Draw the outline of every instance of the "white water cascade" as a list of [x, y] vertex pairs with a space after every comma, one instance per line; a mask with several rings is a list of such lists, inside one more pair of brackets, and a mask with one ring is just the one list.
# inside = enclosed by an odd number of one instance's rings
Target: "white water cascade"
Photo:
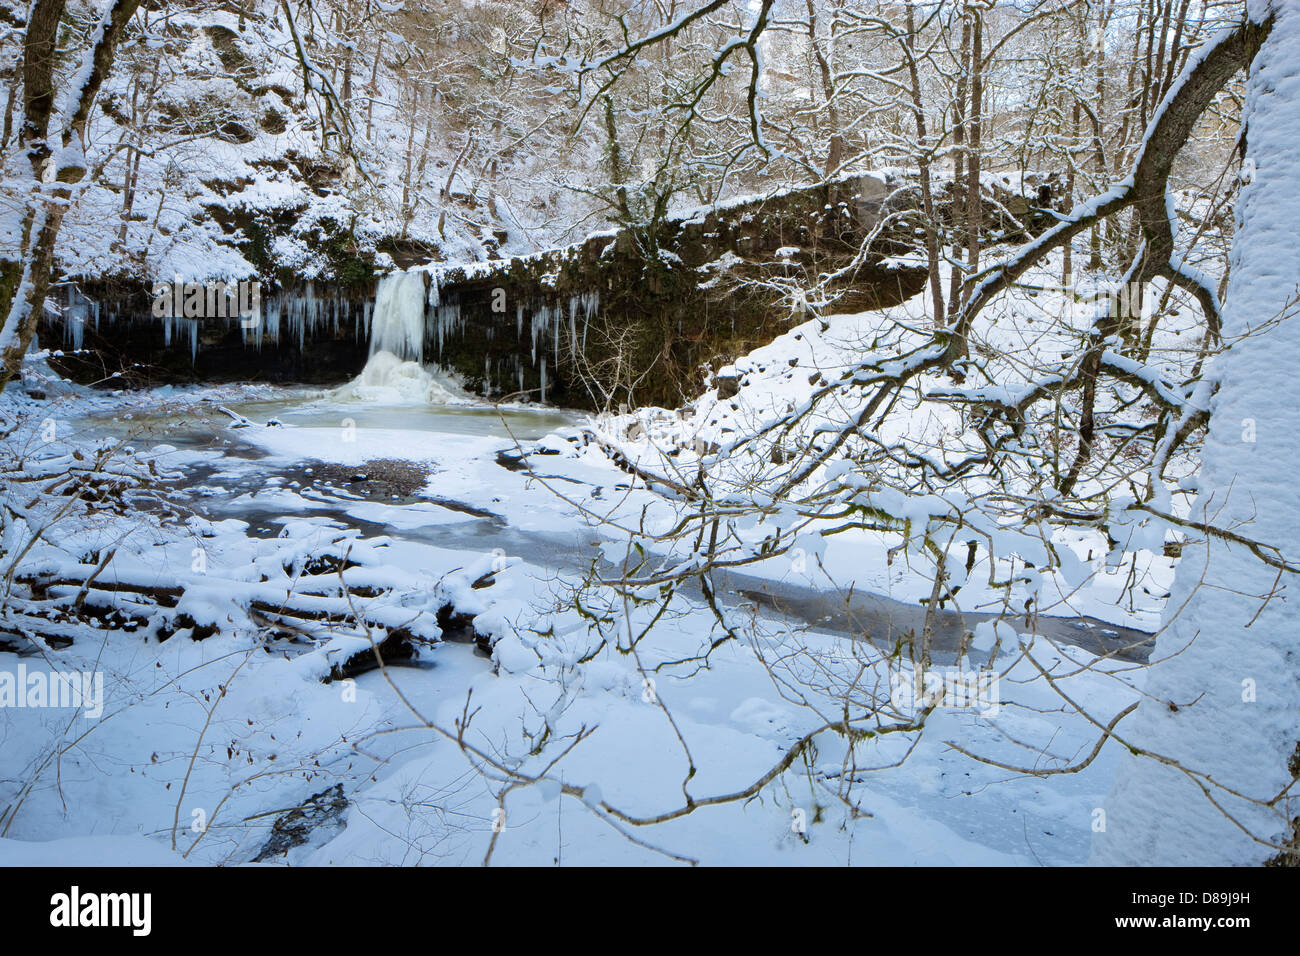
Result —
[[423, 365], [424, 349], [426, 293], [425, 272], [411, 270], [384, 277], [378, 283], [375, 304], [370, 324], [370, 351], [367, 363], [360, 375], [338, 391], [339, 398], [372, 402], [425, 402], [433, 404], [448, 404], [466, 400], [450, 381], [441, 381]]
[[378, 283], [375, 306], [372, 318], [370, 353], [372, 357], [381, 352], [388, 352], [403, 360], [422, 363], [424, 350], [426, 288], [424, 272], [410, 271], [383, 277]]

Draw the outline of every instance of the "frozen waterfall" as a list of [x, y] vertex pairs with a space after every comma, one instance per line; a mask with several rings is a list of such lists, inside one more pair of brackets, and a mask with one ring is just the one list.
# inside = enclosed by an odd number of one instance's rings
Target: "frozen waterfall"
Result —
[[388, 351], [400, 359], [412, 361], [418, 364], [423, 363], [424, 349], [426, 288], [424, 272], [410, 271], [383, 277], [379, 280], [371, 325], [370, 355]]
[[458, 387], [445, 376], [437, 376], [423, 366], [426, 298], [425, 272], [419, 271], [394, 273], [379, 280], [370, 326], [370, 349], [367, 364], [358, 377], [335, 392], [340, 399], [390, 403], [417, 402], [447, 404], [467, 400]]

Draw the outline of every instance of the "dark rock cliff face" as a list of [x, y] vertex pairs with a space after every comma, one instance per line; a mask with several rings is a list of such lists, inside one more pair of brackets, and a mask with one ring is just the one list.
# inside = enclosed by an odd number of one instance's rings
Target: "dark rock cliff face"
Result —
[[[781, 290], [852, 263], [870, 232], [894, 204], [908, 197], [876, 177], [861, 177], [836, 184], [738, 203], [649, 227], [596, 236], [577, 246], [524, 258], [438, 270], [440, 305], [430, 326], [434, 338], [426, 352], [481, 391], [500, 394], [523, 391], [550, 401], [583, 408], [623, 403], [673, 406], [700, 393], [709, 370], [771, 340], [791, 322], [808, 318]], [[884, 257], [905, 251], [902, 234], [888, 231], [873, 244], [871, 257], [837, 283], [835, 311], [859, 311], [899, 303], [920, 290], [925, 274], [917, 269], [885, 269]]]
[[[721, 207], [591, 238], [576, 246], [526, 257], [460, 266], [431, 266], [430, 304], [426, 310], [424, 359], [456, 372], [469, 389], [491, 396], [513, 395], [547, 403], [590, 408], [625, 403], [671, 406], [696, 396], [717, 367], [771, 340], [792, 322], [810, 318], [795, 292], [819, 275], [843, 272], [832, 285], [830, 311], [848, 312], [892, 306], [922, 291], [924, 269], [886, 266], [885, 259], [915, 250], [913, 216], [915, 189], [906, 181], [864, 176]], [[238, 319], [155, 319], [151, 289], [103, 280], [66, 284], [61, 316], [47, 315], [38, 330], [40, 346], [64, 352], [51, 360], [57, 370], [80, 382], [101, 382], [118, 371], [128, 384], [210, 381], [256, 381], [336, 384], [358, 374], [367, 359], [373, 282], [264, 286], [261, 322], [245, 330]], [[1005, 238], [1020, 228], [989, 204], [989, 238]], [[1046, 217], [1028, 208], [1031, 231]], [[873, 237], [868, 256], [859, 256], [866, 238]]]
[[69, 284], [63, 288], [58, 316], [45, 313], [37, 331], [39, 345], [57, 353], [50, 358], [51, 367], [67, 377], [87, 385], [111, 380], [116, 387], [199, 382], [264, 382], [330, 385], [342, 382], [357, 374], [366, 362], [370, 289], [344, 294], [308, 283], [286, 289], [262, 287], [261, 315], [255, 327], [244, 329], [239, 318], [184, 319], [154, 317], [152, 291], [137, 284], [99, 281]]

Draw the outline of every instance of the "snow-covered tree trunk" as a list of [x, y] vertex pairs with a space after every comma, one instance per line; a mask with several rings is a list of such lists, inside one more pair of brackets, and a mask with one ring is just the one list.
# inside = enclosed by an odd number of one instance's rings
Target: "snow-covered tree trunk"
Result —
[[1265, 329], [1270, 320], [1293, 313], [1300, 279], [1293, 254], [1300, 204], [1300, 6], [1291, 0], [1248, 0], [1249, 18], [1262, 25], [1272, 16], [1273, 26], [1250, 68], [1246, 109], [1247, 153], [1223, 332], [1233, 346], [1212, 369], [1218, 385], [1192, 519], [1277, 548], [1267, 563], [1248, 547], [1211, 533], [1184, 550], [1167, 616], [1171, 619], [1157, 641], [1143, 703], [1118, 735], [1140, 753], [1125, 752], [1105, 809], [1105, 831], [1093, 834], [1093, 862], [1104, 864], [1257, 864], [1273, 856], [1292, 833], [1290, 820], [1300, 812], [1292, 762], [1300, 732], [1300, 577], [1278, 566], [1300, 564], [1300, 497], [1297, 493], [1297, 411], [1300, 407], [1300, 321], [1291, 318]]
[[[67, 84], [62, 118], [63, 126], [57, 150], [50, 147], [48, 125], [56, 91], [48, 58], [48, 37], [44, 29], [26, 37], [25, 74], [28, 84], [36, 77], [41, 89], [27, 91], [23, 142], [34, 154], [34, 190], [24, 223], [20, 273], [12, 296], [0, 294], [0, 313], [6, 315], [0, 327], [0, 388], [19, 374], [22, 361], [33, 339], [55, 268], [55, 247], [62, 222], [72, 204], [74, 187], [86, 177], [86, 138], [91, 109], [100, 88], [112, 68], [116, 50], [139, 4], [139, 0], [114, 0], [104, 9], [80, 68]], [[37, 4], [50, 9], [30, 26], [51, 21], [57, 28], [63, 4]], [[37, 68], [27, 69], [35, 58], [41, 61]]]

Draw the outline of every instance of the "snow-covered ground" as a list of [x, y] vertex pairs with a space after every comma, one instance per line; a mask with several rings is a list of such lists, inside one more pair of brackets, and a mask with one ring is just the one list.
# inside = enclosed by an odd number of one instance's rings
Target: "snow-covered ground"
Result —
[[[628, 606], [582, 581], [622, 564], [632, 529], [667, 527], [677, 507], [616, 466], [590, 435], [615, 434], [627, 424], [531, 409], [429, 404], [398, 394], [343, 390], [327, 393], [232, 387], [112, 394], [73, 391], [39, 403], [10, 393], [11, 412], [24, 414], [27, 461], [54, 460], [130, 434], [131, 461], [165, 478], [175, 517], [156, 506], [54, 530], [25, 559], [53, 576], [116, 551], [96, 579], [96, 593], [114, 594], [114, 582], [184, 586], [179, 604], [165, 611], [140, 607], [121, 591], [115, 607], [145, 620], [133, 631], [70, 625], [71, 646], [58, 650], [19, 640], [0, 654], [0, 672], [86, 671], [104, 675], [101, 716], [60, 708], [0, 707], [0, 862], [139, 862], [349, 864], [563, 863], [928, 864], [1068, 864], [1085, 862], [1113, 765], [1113, 745], [1088, 762], [1100, 733], [1063, 695], [1103, 723], [1135, 702], [1141, 667], [1000, 626], [978, 629], [968, 659], [946, 663], [996, 680], [975, 706], [937, 708], [918, 731], [911, 667], [878, 644], [724, 595], [725, 611], [750, 620], [743, 639], [725, 639], [701, 594], [679, 591], [644, 637], [631, 640], [661, 610], [650, 594]], [[736, 410], [707, 395], [692, 411], [708, 442], [722, 438], [728, 415], [762, 414], [761, 404], [795, 399], [808, 372], [762, 378], [765, 361], [782, 374], [793, 356], [826, 374], [836, 343], [864, 335], [867, 317], [837, 318], [823, 334], [811, 322], [751, 356]], [[833, 593], [855, 587], [914, 604], [929, 588], [920, 570], [889, 560], [880, 534], [839, 535], [809, 568], [783, 561], [748, 569], [754, 577]], [[400, 627], [417, 637], [414, 660], [325, 684], [329, 669]], [[1099, 573], [1067, 603], [1098, 618], [1149, 628], [1160, 607], [1115, 608], [1113, 574]], [[490, 661], [466, 644], [439, 641], [438, 610], [448, 602], [494, 645]], [[266, 609], [294, 599], [333, 615], [306, 633], [278, 633]], [[278, 819], [313, 800], [302, 846], [262, 855]], [[877, 732], [846, 737], [832, 729], [845, 702], [877, 708]], [[413, 494], [368, 481], [395, 466], [406, 461], [423, 474]], [[336, 586], [370, 589], [364, 630]], [[643, 434], [661, 439], [675, 425], [644, 411]], [[1170, 569], [1151, 562], [1152, 591], [1163, 595]], [[977, 608], [983, 594], [973, 573], [963, 606]], [[309, 573], [320, 554], [334, 557], [337, 573]], [[1037, 778], [1025, 772], [1084, 764], [1081, 771]]]

